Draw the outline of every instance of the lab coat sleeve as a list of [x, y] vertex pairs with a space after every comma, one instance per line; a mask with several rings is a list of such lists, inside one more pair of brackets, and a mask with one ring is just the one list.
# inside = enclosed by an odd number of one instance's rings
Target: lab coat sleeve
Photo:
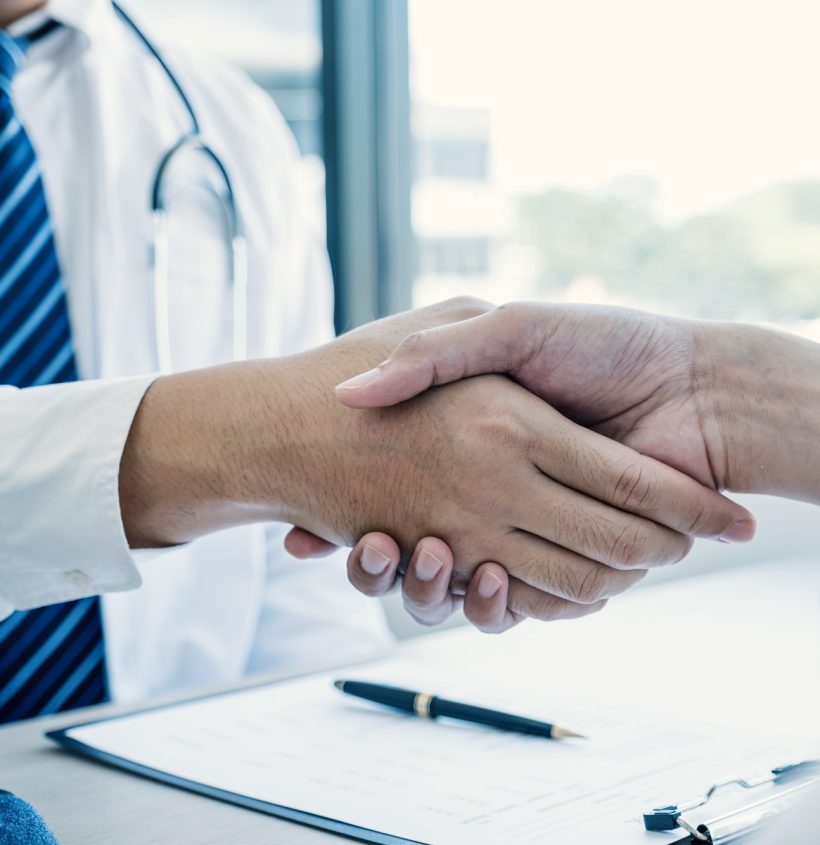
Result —
[[293, 276], [296, 281], [290, 292], [288, 319], [283, 331], [281, 340], [284, 348], [289, 353], [310, 349], [332, 340], [335, 334], [333, 318], [334, 314], [334, 289], [329, 257], [327, 252], [323, 221], [324, 209], [316, 184], [313, 162], [299, 158], [293, 142], [291, 199], [293, 256], [292, 261]]
[[23, 389], [0, 386], [0, 530], [0, 619], [17, 609], [25, 609], [100, 593], [135, 588], [142, 583], [125, 537], [120, 512], [118, 482], [120, 459], [137, 408], [154, 377], [146, 376], [119, 380], [87, 381]]

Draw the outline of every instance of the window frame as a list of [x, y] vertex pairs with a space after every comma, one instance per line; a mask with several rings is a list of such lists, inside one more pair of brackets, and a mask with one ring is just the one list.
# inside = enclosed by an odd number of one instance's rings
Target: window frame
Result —
[[326, 175], [327, 243], [334, 277], [336, 330], [340, 333], [377, 318], [411, 307], [412, 282], [416, 272], [416, 251], [410, 215], [410, 196], [413, 158], [410, 125], [408, 0], [321, 0], [323, 54], [322, 73], [324, 153]]
[[[410, 123], [408, 0], [321, 0], [323, 55], [322, 69], [323, 131], [327, 202], [327, 238], [336, 289], [335, 321], [338, 333], [412, 306], [412, 284], [417, 276], [418, 253], [411, 223], [411, 192], [415, 159]], [[661, 577], [678, 578], [768, 558], [792, 557], [812, 551], [814, 511], [806, 505], [767, 497], [749, 497], [748, 503], [761, 522], [760, 539], [731, 549], [703, 541], [687, 565], [669, 568]]]

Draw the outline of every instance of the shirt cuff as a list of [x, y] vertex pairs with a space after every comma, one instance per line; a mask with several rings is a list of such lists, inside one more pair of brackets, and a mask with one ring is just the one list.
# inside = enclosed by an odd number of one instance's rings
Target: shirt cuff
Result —
[[119, 468], [125, 443], [139, 404], [156, 375], [117, 380], [85, 381], [19, 390], [7, 387], [0, 388], [0, 436], [4, 445], [0, 462], [0, 619], [12, 608], [25, 609], [97, 594], [139, 587], [141, 579], [125, 536], [119, 502]]

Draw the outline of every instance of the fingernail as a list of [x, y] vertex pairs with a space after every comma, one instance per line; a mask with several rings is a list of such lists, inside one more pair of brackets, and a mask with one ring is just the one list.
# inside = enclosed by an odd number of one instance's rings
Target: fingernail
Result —
[[377, 367], [355, 376], [337, 385], [336, 390], [354, 390], [365, 386], [373, 381], [380, 375], [381, 369]]
[[419, 555], [415, 564], [415, 572], [416, 576], [420, 581], [427, 582], [434, 580], [441, 571], [444, 565], [444, 563], [427, 550], [423, 549]]
[[479, 577], [478, 586], [478, 592], [481, 597], [488, 600], [498, 593], [502, 586], [502, 582], [500, 578], [492, 572], [488, 570], [482, 572]]
[[742, 543], [750, 541], [754, 537], [755, 531], [755, 524], [753, 520], [747, 519], [742, 519], [737, 521], [732, 525], [721, 535], [720, 540], [727, 543]]
[[369, 544], [365, 544], [361, 557], [361, 566], [364, 571], [370, 575], [375, 576], [381, 575], [386, 569], [390, 562], [388, 557]]

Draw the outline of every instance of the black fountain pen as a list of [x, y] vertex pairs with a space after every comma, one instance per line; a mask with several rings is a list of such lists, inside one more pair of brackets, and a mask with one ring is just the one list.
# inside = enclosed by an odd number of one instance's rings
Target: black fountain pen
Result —
[[334, 685], [344, 693], [430, 719], [444, 717], [509, 731], [557, 740], [565, 738], [586, 738], [581, 734], [557, 725], [494, 710], [453, 701], [425, 693], [416, 692], [395, 687], [350, 680], [337, 680]]

